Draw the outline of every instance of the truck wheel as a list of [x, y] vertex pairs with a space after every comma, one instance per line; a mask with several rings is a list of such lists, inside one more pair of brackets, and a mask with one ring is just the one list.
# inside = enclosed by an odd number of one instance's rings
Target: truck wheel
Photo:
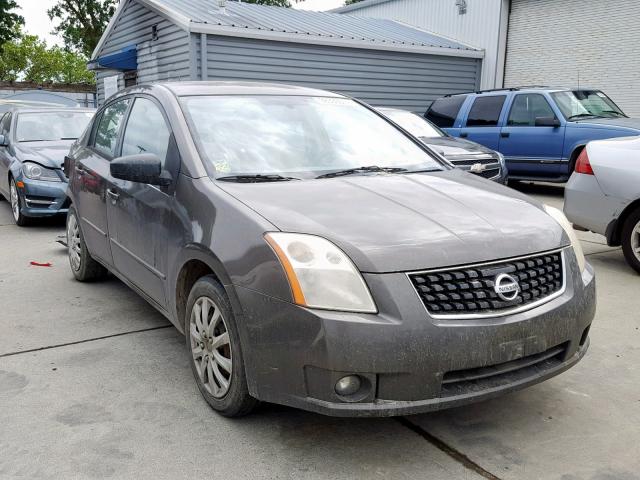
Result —
[[72, 272], [76, 280], [83, 282], [95, 281], [104, 278], [107, 274], [107, 269], [91, 257], [84, 240], [75, 208], [73, 206], [69, 208], [67, 218], [67, 243], [69, 260]]
[[622, 232], [622, 248], [626, 259], [630, 266], [640, 273], [640, 208], [638, 208], [627, 218], [624, 224]]
[[221, 415], [229, 417], [237, 417], [249, 414], [258, 402], [249, 394], [238, 331], [228, 298], [221, 285], [211, 276], [205, 276], [196, 282], [190, 293], [187, 304], [185, 324], [186, 343], [189, 354], [191, 367], [199, 390], [209, 405]]

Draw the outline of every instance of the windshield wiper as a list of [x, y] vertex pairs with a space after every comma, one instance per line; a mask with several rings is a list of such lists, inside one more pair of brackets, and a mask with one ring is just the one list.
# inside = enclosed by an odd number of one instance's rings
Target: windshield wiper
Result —
[[350, 175], [361, 173], [378, 172], [393, 173], [402, 172], [406, 172], [407, 169], [399, 167], [380, 167], [375, 165], [373, 166], [366, 166], [342, 170], [336, 171], [321, 175], [316, 177], [317, 179], [328, 178]]
[[628, 118], [627, 115], [621, 112], [610, 110], [603, 110], [601, 113], [613, 114], [627, 118]]
[[581, 118], [592, 117], [596, 118], [599, 116], [594, 114], [588, 113], [579, 113], [581, 114], [576, 114], [569, 117], [568, 116], [568, 120], [572, 120], [577, 118]]
[[299, 180], [299, 178], [291, 177], [287, 177], [275, 174], [270, 174], [266, 175], [260, 174], [247, 174], [245, 175], [233, 175], [221, 177], [218, 177], [217, 180], [222, 181], [244, 183], [274, 182], [284, 181]]

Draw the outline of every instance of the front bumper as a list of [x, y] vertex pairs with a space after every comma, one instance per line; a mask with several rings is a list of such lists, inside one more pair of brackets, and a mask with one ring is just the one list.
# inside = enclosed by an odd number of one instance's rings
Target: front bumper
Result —
[[[543, 381], [571, 367], [583, 357], [588, 347], [588, 330], [595, 313], [595, 283], [591, 267], [582, 275], [577, 274], [576, 260], [572, 250], [566, 250], [567, 265], [567, 287], [562, 295], [534, 309], [508, 316], [466, 320], [437, 320], [430, 317], [405, 274], [366, 274], [365, 278], [381, 312], [375, 315], [313, 310], [299, 307], [241, 287], [235, 287], [243, 312], [240, 324], [249, 390], [256, 398], [335, 416], [390, 416], [426, 412], [487, 399]], [[355, 397], [345, 398], [335, 393], [334, 387], [337, 380], [349, 374], [359, 374], [365, 387]]]
[[21, 211], [24, 216], [31, 217], [44, 217], [67, 213], [70, 202], [67, 196], [67, 189], [68, 185], [66, 181], [58, 182], [49, 182], [29, 179], [22, 175], [19, 179], [25, 186], [19, 190], [22, 198], [21, 207]]

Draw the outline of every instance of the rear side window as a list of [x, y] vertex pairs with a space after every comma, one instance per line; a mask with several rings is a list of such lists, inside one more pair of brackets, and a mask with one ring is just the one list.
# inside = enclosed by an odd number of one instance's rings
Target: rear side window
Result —
[[543, 95], [537, 94], [520, 94], [515, 97], [509, 116], [507, 125], [512, 126], [535, 126], [535, 122], [536, 118], [545, 117], [556, 117], [554, 112]]
[[486, 127], [497, 126], [498, 122], [506, 97], [507, 96], [486, 96], [476, 98], [469, 113], [466, 126]]
[[455, 120], [462, 105], [468, 96], [465, 95], [455, 95], [457, 96], [445, 97], [435, 100], [425, 115], [426, 118], [441, 128], [450, 128], [454, 126]]
[[121, 124], [130, 102], [129, 98], [114, 103], [106, 108], [102, 114], [97, 128], [95, 134], [94, 145], [96, 150], [108, 157], [114, 157], [116, 154], [117, 142]]
[[136, 99], [129, 116], [123, 140], [122, 151], [122, 156], [149, 153], [157, 155], [161, 160], [164, 166], [169, 144], [170, 131], [165, 121], [163, 114], [157, 105], [151, 100], [144, 98]]

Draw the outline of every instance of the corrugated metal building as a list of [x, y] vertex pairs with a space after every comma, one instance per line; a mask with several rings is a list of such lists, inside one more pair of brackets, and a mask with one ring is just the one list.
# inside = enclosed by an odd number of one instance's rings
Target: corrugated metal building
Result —
[[507, 36], [506, 26], [509, 9], [509, 0], [364, 0], [364, 1], [334, 10], [334, 12], [355, 16], [387, 19], [391, 19], [408, 24], [483, 50], [485, 52], [481, 77], [481, 89], [501, 88], [504, 68], [504, 55]]
[[333, 11], [345, 14], [398, 20], [485, 50], [481, 88], [493, 88], [529, 85], [541, 85], [596, 88], [605, 91], [628, 115], [640, 117], [640, 51], [638, 46], [640, 42], [640, 0], [402, 0], [365, 0]]
[[593, 87], [605, 91], [629, 116], [640, 117], [640, 14], [640, 0], [609, 0], [605, 1], [579, 0], [512, 0], [504, 86], [534, 84]]
[[288, 83], [332, 90], [352, 96], [377, 106], [393, 106], [422, 112], [435, 98], [446, 93], [468, 91], [479, 87], [483, 51], [395, 21], [230, 2], [222, 9], [212, 0], [123, 0], [95, 51], [91, 63], [97, 71], [99, 103], [108, 95], [128, 84], [157, 81], [197, 79], [222, 80], [251, 80]]

